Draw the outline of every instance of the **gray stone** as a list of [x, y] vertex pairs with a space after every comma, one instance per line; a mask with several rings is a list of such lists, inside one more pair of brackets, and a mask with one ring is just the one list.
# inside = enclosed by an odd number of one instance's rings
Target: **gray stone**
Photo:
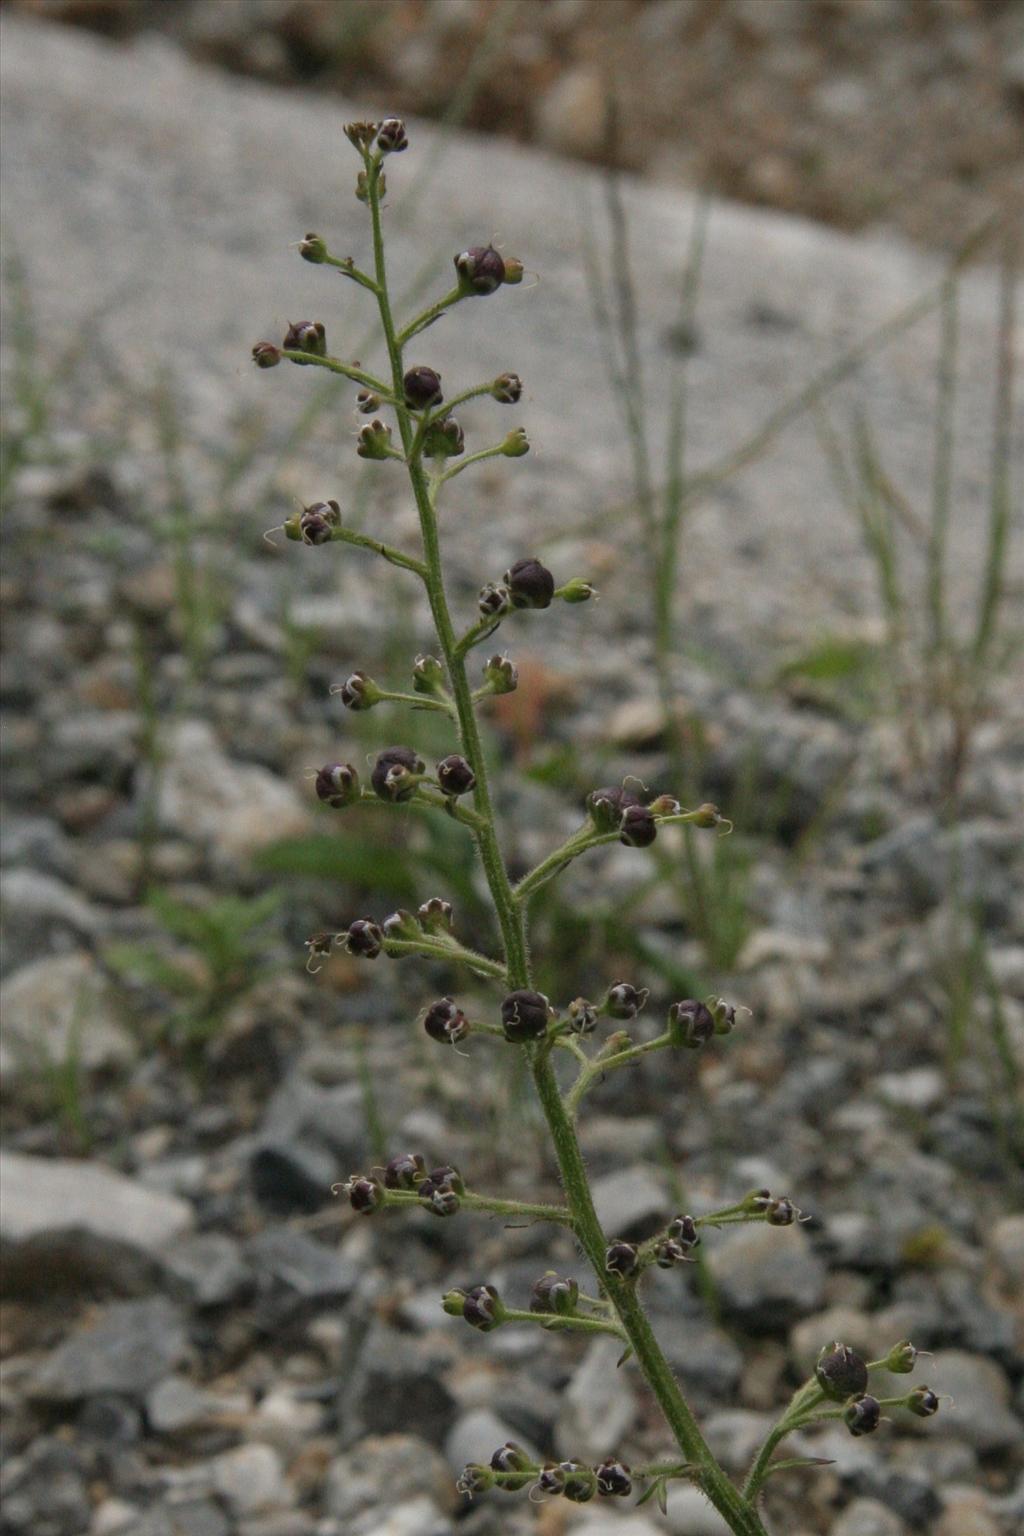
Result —
[[939, 1070], [925, 1066], [904, 1071], [880, 1074], [875, 1081], [876, 1091], [885, 1102], [898, 1107], [923, 1112], [933, 1108], [941, 1102], [946, 1092], [945, 1078]]
[[662, 1184], [645, 1164], [637, 1164], [606, 1175], [594, 1181], [592, 1189], [595, 1207], [603, 1229], [610, 1238], [629, 1238], [649, 1235], [669, 1213], [669, 1201]]
[[1017, 1287], [1018, 1294], [1024, 1294], [1024, 1215], [1014, 1214], [1003, 1217], [993, 1225], [988, 1234], [988, 1247], [995, 1257], [1002, 1273], [1010, 1284]]
[[163, 745], [165, 753], [158, 784], [158, 812], [162, 827], [207, 846], [230, 865], [243, 862], [271, 843], [287, 837], [300, 835], [309, 829], [309, 812], [293, 786], [261, 767], [234, 761], [225, 754], [210, 727], [200, 720], [185, 720], [175, 727]]
[[900, 1518], [875, 1499], [857, 1499], [846, 1508], [832, 1526], [831, 1536], [904, 1536], [906, 1528]]
[[162, 1248], [186, 1236], [193, 1224], [193, 1210], [185, 1201], [150, 1189], [99, 1164], [85, 1161], [35, 1158], [7, 1151], [0, 1154], [0, 1238], [5, 1250], [4, 1283], [10, 1290], [103, 1287], [130, 1293], [151, 1284]]
[[211, 1412], [211, 1400], [208, 1394], [199, 1390], [185, 1377], [170, 1374], [154, 1386], [145, 1399], [145, 1410], [147, 1421], [152, 1431], [159, 1435], [172, 1435], [195, 1428], [206, 1420]]
[[344, 1302], [352, 1292], [358, 1277], [357, 1265], [350, 1258], [302, 1233], [276, 1226], [258, 1234], [245, 1245], [245, 1257], [255, 1276], [258, 1294], [257, 1309], [265, 1326], [274, 1326]]
[[[702, 1401], [729, 1401], [738, 1385], [743, 1371], [743, 1354], [736, 1342], [726, 1333], [711, 1322], [703, 1312], [689, 1312], [678, 1306], [669, 1311], [660, 1303], [652, 1313], [661, 1345], [687, 1391]], [[669, 1274], [678, 1286], [681, 1277]]]
[[96, 909], [63, 881], [28, 868], [12, 868], [0, 872], [0, 932], [2, 936], [2, 965], [5, 973], [29, 962], [78, 948], [82, 940], [94, 938], [99, 930], [99, 915]]
[[29, 1384], [32, 1397], [50, 1404], [65, 1404], [105, 1394], [118, 1394], [133, 1399], [143, 1398], [152, 1386], [171, 1371], [185, 1356], [187, 1341], [180, 1313], [166, 1298], [158, 1297], [144, 1300], [113, 1303], [100, 1311], [92, 1327], [81, 1326], [44, 1360]]
[[473, 1463], [488, 1463], [495, 1450], [511, 1440], [521, 1445], [535, 1459], [540, 1459], [537, 1449], [529, 1445], [520, 1434], [488, 1408], [475, 1408], [459, 1416], [445, 1440], [444, 1450], [451, 1473], [457, 1477], [466, 1465]]
[[791, 1324], [794, 1320], [820, 1307], [824, 1297], [825, 1269], [800, 1226], [783, 1229], [757, 1224], [721, 1234], [708, 1249], [708, 1262], [725, 1311], [750, 1328], [771, 1330]]
[[727, 1470], [738, 1473], [748, 1468], [774, 1422], [771, 1416], [743, 1409], [737, 1409], [711, 1415], [703, 1424], [703, 1432], [715, 1456]]
[[456, 1416], [456, 1401], [444, 1380], [441, 1361], [429, 1342], [419, 1340], [375, 1322], [366, 1334], [358, 1358], [344, 1382], [339, 1407], [343, 1444], [347, 1446], [367, 1435], [410, 1431], [438, 1445], [443, 1444]]
[[169, 1494], [165, 1501], [148, 1509], [129, 1525], [116, 1530], [116, 1536], [240, 1536], [235, 1524], [230, 1521], [221, 1504], [208, 1497], [185, 1492]]
[[75, 953], [31, 963], [8, 975], [0, 986], [0, 1015], [4, 1020], [3, 1037], [0, 1041], [0, 1070], [9, 1083], [20, 1075], [32, 1076], [73, 1062], [86, 1074], [126, 1067], [136, 1058], [139, 1047], [122, 1022], [123, 1008], [113, 986], [86, 953]]
[[599, 1338], [590, 1344], [582, 1361], [573, 1374], [565, 1394], [563, 1409], [556, 1423], [556, 1443], [562, 1455], [579, 1457], [594, 1463], [615, 1452], [636, 1421], [637, 1406], [627, 1374], [616, 1370], [616, 1364], [622, 1353], [621, 1343], [613, 1338]]
[[252, 1271], [243, 1260], [237, 1242], [225, 1233], [211, 1232], [198, 1234], [177, 1242], [162, 1255], [162, 1263], [171, 1286], [195, 1307], [202, 1309], [227, 1305], [245, 1295], [254, 1286]]
[[434, 1446], [414, 1435], [386, 1434], [363, 1439], [348, 1452], [333, 1459], [328, 1469], [324, 1486], [324, 1499], [327, 1512], [341, 1522], [349, 1521], [380, 1503], [381, 1489], [386, 1489], [390, 1498], [403, 1504], [419, 1497], [426, 1497], [443, 1510], [454, 1509], [456, 1498], [453, 1479], [447, 1463]]
[[666, 1525], [674, 1536], [728, 1536], [729, 1526], [698, 1489], [689, 1484], [671, 1483], [668, 1492]]
[[351, 1529], [351, 1536], [452, 1536], [454, 1529], [450, 1520], [439, 1512], [436, 1506], [428, 1498], [418, 1498], [390, 1509], [382, 1514], [375, 1513], [364, 1517]]
[[264, 1444], [255, 1443], [240, 1446], [213, 1459], [210, 1468], [215, 1489], [228, 1506], [232, 1514], [240, 1518], [262, 1511], [288, 1505], [294, 1501], [294, 1493], [285, 1478], [280, 1458], [273, 1448]]
[[949, 1432], [966, 1441], [983, 1455], [1012, 1450], [1024, 1444], [1024, 1423], [1009, 1409], [1010, 1385], [1004, 1372], [989, 1359], [957, 1350], [939, 1351], [928, 1364], [928, 1383], [937, 1393], [950, 1395], [953, 1406], [945, 1405], [942, 1411], [949, 1414]]
[[250, 1161], [250, 1176], [254, 1193], [264, 1207], [279, 1214], [311, 1213], [323, 1208], [338, 1177], [338, 1164], [334, 1156], [323, 1147], [296, 1140], [265, 1140], [256, 1147]]
[[47, 817], [15, 813], [4, 807], [0, 813], [0, 847], [3, 865], [7, 867], [25, 866], [59, 878], [67, 878], [74, 868], [74, 858], [70, 842], [58, 824]]
[[4, 1536], [80, 1536], [89, 1530], [92, 1509], [85, 1471], [73, 1447], [50, 1437], [40, 1437], [20, 1456], [8, 1457], [0, 1474]]

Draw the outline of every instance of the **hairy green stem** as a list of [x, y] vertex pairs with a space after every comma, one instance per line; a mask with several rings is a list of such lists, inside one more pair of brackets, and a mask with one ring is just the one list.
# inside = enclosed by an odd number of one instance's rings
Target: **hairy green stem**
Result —
[[[390, 307], [380, 213], [379, 157], [366, 155], [367, 187], [372, 224], [377, 300], [391, 368], [399, 431], [406, 452], [408, 473], [419, 516], [426, 570], [424, 579], [433, 620], [448, 671], [463, 752], [475, 773], [474, 805], [482, 824], [473, 830], [503, 939], [508, 983], [512, 989], [529, 987], [531, 981], [523, 904], [514, 893], [497, 838], [485, 759], [461, 648], [454, 632], [444, 585], [434, 495], [420, 458], [412, 453], [417, 428], [404, 401], [402, 345], [424, 317], [397, 335]], [[525, 1046], [535, 1087], [551, 1133], [575, 1236], [607, 1292], [625, 1336], [682, 1452], [694, 1466], [694, 1479], [737, 1536], [768, 1536], [756, 1510], [741, 1494], [715, 1460], [665, 1358], [631, 1284], [608, 1272], [604, 1263], [607, 1243], [595, 1210], [582, 1153], [552, 1065], [549, 1045]], [[438, 313], [455, 299], [450, 294], [434, 309]]]

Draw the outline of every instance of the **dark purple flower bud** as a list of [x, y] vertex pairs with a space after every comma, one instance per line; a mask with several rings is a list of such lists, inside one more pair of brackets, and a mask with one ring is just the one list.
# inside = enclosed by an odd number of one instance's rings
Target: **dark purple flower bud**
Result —
[[655, 1249], [655, 1262], [661, 1269], [670, 1269], [681, 1263], [688, 1262], [693, 1262], [684, 1246], [672, 1237], [666, 1237], [659, 1242]]
[[618, 1239], [609, 1245], [605, 1254], [606, 1269], [611, 1273], [625, 1279], [635, 1274], [639, 1266], [639, 1255], [635, 1245]]
[[505, 1039], [513, 1043], [520, 1043], [538, 1038], [546, 1033], [550, 1014], [550, 1005], [547, 996], [531, 990], [519, 989], [506, 996], [501, 1006], [501, 1015]]
[[930, 1417], [938, 1411], [940, 1404], [939, 1398], [935, 1392], [925, 1385], [919, 1385], [909, 1393], [905, 1401], [905, 1405], [910, 1412], [920, 1417]]
[[371, 784], [376, 794], [382, 799], [392, 801], [404, 801], [414, 794], [420, 778], [425, 773], [425, 765], [412, 749], [402, 746], [397, 746], [386, 749], [378, 755], [371, 773]]
[[595, 1029], [599, 1015], [597, 1007], [586, 999], [579, 997], [570, 1003], [567, 1010], [569, 1024], [572, 1032], [581, 1035], [590, 1035]]
[[668, 1023], [673, 1045], [697, 1050], [708, 1042], [715, 1034], [715, 1023], [713, 1015], [707, 1005], [697, 999], [688, 999], [672, 1004], [669, 1010]]
[[406, 1153], [397, 1155], [386, 1164], [384, 1171], [384, 1187], [390, 1189], [413, 1190], [426, 1175], [425, 1159], [419, 1153]]
[[391, 428], [378, 418], [360, 427], [357, 437], [357, 455], [369, 460], [385, 460], [391, 457]]
[[326, 261], [328, 253], [326, 243], [321, 236], [313, 232], [308, 232], [298, 246], [300, 256], [305, 260], [313, 264], [321, 264]]
[[405, 150], [408, 146], [408, 140], [404, 122], [396, 117], [389, 117], [381, 122], [377, 135], [377, 146], [383, 154], [397, 153]]
[[372, 415], [379, 409], [382, 403], [380, 396], [367, 389], [359, 391], [356, 400], [357, 408], [361, 414]]
[[360, 1214], [372, 1214], [384, 1204], [384, 1190], [377, 1179], [362, 1175], [353, 1175], [347, 1182], [345, 1186], [353, 1209]]
[[481, 588], [478, 599], [478, 608], [483, 618], [498, 618], [506, 614], [510, 611], [512, 604], [511, 596], [507, 587], [494, 583], [487, 583]]
[[495, 1286], [481, 1284], [473, 1287], [466, 1292], [463, 1308], [463, 1317], [473, 1327], [483, 1332], [490, 1332], [504, 1321], [504, 1309]]
[[470, 1025], [466, 1016], [450, 997], [445, 997], [433, 1003], [428, 1009], [424, 1018], [424, 1027], [427, 1034], [438, 1043], [455, 1044], [465, 1038], [470, 1032]]
[[534, 556], [517, 560], [505, 574], [503, 578], [514, 606], [521, 609], [529, 608], [544, 609], [550, 606], [555, 588], [554, 577]]
[[561, 1465], [553, 1463], [545, 1463], [539, 1471], [536, 1488], [542, 1493], [554, 1495], [560, 1494], [564, 1491], [565, 1483], [565, 1473]]
[[494, 1452], [490, 1460], [490, 1465], [493, 1470], [501, 1472], [533, 1471], [533, 1464], [524, 1449], [513, 1441], [507, 1441]]
[[575, 1312], [579, 1297], [579, 1285], [574, 1279], [559, 1277], [555, 1271], [547, 1271], [534, 1285], [531, 1292], [530, 1311], [537, 1313], [556, 1313], [560, 1315], [570, 1315]]
[[871, 1433], [877, 1429], [880, 1421], [880, 1404], [874, 1396], [864, 1395], [849, 1404], [843, 1415], [843, 1420], [852, 1435], [858, 1437]]
[[360, 798], [360, 781], [356, 770], [351, 764], [330, 764], [324, 766], [317, 772], [314, 783], [315, 791], [319, 799], [335, 809], [343, 808], [353, 803]]
[[432, 422], [424, 434], [423, 451], [430, 457], [446, 458], [461, 455], [464, 451], [464, 432], [455, 417], [448, 416], [441, 420]]
[[815, 1375], [821, 1391], [831, 1400], [841, 1402], [851, 1397], [860, 1397], [865, 1393], [868, 1383], [868, 1372], [866, 1363], [854, 1350], [837, 1341], [824, 1347], [819, 1354], [815, 1368]]
[[368, 148], [376, 136], [380, 125], [376, 123], [363, 121], [354, 121], [343, 125], [343, 133], [355, 147], [362, 149]]
[[513, 372], [505, 372], [498, 376], [494, 381], [491, 387], [491, 395], [498, 403], [505, 404], [519, 403], [522, 393], [522, 382], [519, 376]]
[[331, 540], [334, 528], [338, 527], [341, 521], [340, 506], [335, 499], [313, 503], [303, 509], [299, 516], [298, 528], [300, 540], [308, 545], [321, 545]]
[[589, 1467], [576, 1461], [566, 1460], [560, 1464], [565, 1480], [562, 1492], [564, 1497], [574, 1503], [587, 1503], [594, 1497], [596, 1490], [596, 1480], [593, 1470]]
[[771, 1201], [766, 1212], [766, 1220], [769, 1225], [783, 1227], [793, 1224], [798, 1218], [800, 1213], [791, 1200], [785, 1197], [779, 1197]]
[[892, 1347], [884, 1361], [884, 1368], [888, 1371], [895, 1374], [906, 1374], [912, 1372], [915, 1366], [919, 1352], [909, 1340], [902, 1340]]
[[620, 1020], [635, 1018], [645, 1005], [649, 996], [649, 990], [645, 988], [638, 988], [626, 982], [616, 982], [609, 988], [602, 1006], [604, 1011], [609, 1017]]
[[598, 1494], [608, 1497], [613, 1496], [628, 1496], [632, 1490], [632, 1483], [629, 1466], [613, 1458], [603, 1462], [594, 1469]]
[[462, 287], [466, 292], [484, 296], [493, 293], [505, 280], [505, 263], [499, 252], [492, 246], [469, 248], [455, 256], [454, 263]]
[[668, 1228], [668, 1236], [687, 1250], [694, 1248], [701, 1242], [700, 1235], [693, 1217], [687, 1214], [681, 1214], [673, 1219]]
[[357, 671], [350, 675], [337, 690], [344, 706], [355, 711], [368, 709], [380, 701], [381, 695], [377, 684], [363, 672]]
[[441, 1165], [431, 1170], [430, 1175], [431, 1180], [440, 1188], [460, 1195], [465, 1192], [464, 1182], [457, 1168], [452, 1165]]
[[625, 783], [619, 786], [606, 786], [594, 790], [588, 795], [586, 803], [589, 814], [597, 829], [603, 832], [611, 832], [619, 828], [624, 811], [633, 806], [640, 806], [644, 803], [636, 791]]
[[348, 953], [369, 959], [375, 958], [380, 954], [383, 943], [383, 935], [379, 926], [371, 919], [357, 919], [350, 924], [343, 940]]
[[657, 824], [654, 816], [648, 807], [641, 806], [629, 806], [623, 812], [619, 827], [619, 841], [625, 845], [639, 848], [651, 846], [657, 834]]
[[436, 764], [437, 779], [442, 792], [448, 796], [457, 797], [467, 793], [473, 789], [476, 783], [476, 777], [468, 761], [459, 754], [451, 754]]
[[[282, 348], [286, 351], [298, 351], [321, 357], [327, 356], [325, 328], [321, 322], [301, 321], [291, 323], [283, 339]], [[301, 359], [292, 359], [301, 365], [307, 365], [306, 361]]]
[[533, 1479], [536, 1469], [525, 1451], [514, 1442], [508, 1441], [494, 1452], [490, 1461], [490, 1468], [496, 1473], [500, 1474], [500, 1480], [495, 1484], [505, 1491], [516, 1492], [526, 1487]]
[[483, 669], [485, 682], [489, 683], [492, 691], [496, 695], [506, 694], [515, 690], [518, 684], [518, 673], [516, 668], [507, 656], [494, 655], [488, 660]]
[[445, 934], [452, 932], [453, 926], [453, 911], [451, 903], [441, 897], [431, 897], [419, 907], [417, 915], [422, 928], [428, 933]]
[[476, 1494], [490, 1490], [495, 1484], [495, 1477], [489, 1469], [480, 1464], [469, 1464], [463, 1470], [456, 1482], [456, 1491], [463, 1496], [471, 1497]]
[[259, 368], [267, 369], [278, 365], [282, 359], [281, 349], [267, 341], [259, 341], [252, 347], [252, 356], [254, 361]]
[[456, 1190], [439, 1186], [432, 1177], [429, 1176], [418, 1185], [418, 1193], [432, 1214], [443, 1218], [455, 1215], [460, 1207], [459, 1195]]
[[299, 518], [299, 536], [302, 542], [311, 547], [321, 546], [331, 541], [333, 534], [333, 525], [323, 513], [320, 504], [303, 510]]
[[408, 370], [403, 377], [403, 387], [406, 403], [411, 409], [420, 410], [435, 406], [442, 402], [443, 398], [440, 375], [434, 370], [426, 366], [418, 366]]

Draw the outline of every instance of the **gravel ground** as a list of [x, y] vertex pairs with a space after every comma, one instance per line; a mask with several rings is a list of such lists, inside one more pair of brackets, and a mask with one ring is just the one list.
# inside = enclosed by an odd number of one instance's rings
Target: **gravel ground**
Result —
[[[260, 537], [302, 498], [344, 489], [346, 513], [403, 540], [412, 530], [388, 465], [360, 480], [329, 416], [290, 437], [314, 382], [290, 369], [253, 377], [245, 344], [323, 299], [325, 278], [283, 247], [336, 206], [341, 109], [202, 71], [157, 42], [129, 52], [4, 18], [4, 202], [13, 256], [4, 291], [5, 440], [20, 457], [5, 492], [3, 912], [4, 1109], [3, 1536], [453, 1536], [714, 1534], [707, 1508], [685, 1486], [657, 1513], [456, 1496], [455, 1474], [511, 1437], [549, 1456], [652, 1458], [666, 1446], [639, 1379], [604, 1347], [509, 1327], [485, 1338], [440, 1311], [442, 1292], [488, 1279], [518, 1303], [547, 1267], [583, 1274], [570, 1245], [541, 1225], [515, 1229], [467, 1212], [363, 1220], [331, 1191], [336, 1181], [406, 1148], [460, 1167], [479, 1189], [556, 1199], [552, 1159], [506, 1052], [481, 1039], [446, 1054], [415, 1023], [423, 1003], [456, 983], [445, 969], [334, 957], [316, 978], [301, 968], [311, 932], [450, 893], [467, 939], [493, 944], [460, 829], [369, 811], [339, 822], [316, 810], [307, 770], [341, 753], [358, 761], [405, 729], [383, 710], [352, 716], [327, 689], [356, 665], [398, 684], [429, 634], [400, 574]], [[663, 886], [623, 918], [650, 865], [620, 847], [574, 869], [537, 933], [543, 983], [559, 1003], [625, 975], [652, 983], [652, 1029], [683, 973], [752, 1009], [727, 1042], [608, 1081], [594, 1092], [584, 1144], [608, 1232], [640, 1237], [683, 1206], [700, 1213], [763, 1184], [793, 1197], [811, 1219], [800, 1226], [707, 1234], [703, 1264], [654, 1276], [651, 1316], [720, 1456], [737, 1471], [822, 1344], [838, 1336], [874, 1356], [904, 1336], [933, 1353], [918, 1374], [955, 1401], [925, 1424], [898, 1415], [863, 1440], [833, 1427], [797, 1446], [831, 1464], [768, 1485], [773, 1529], [788, 1536], [1013, 1536], [1024, 1516], [1024, 1262], [1017, 1085], [1024, 1070], [1024, 901], [1018, 826], [1024, 779], [1024, 722], [1007, 678], [981, 726], [952, 825], [907, 761], [905, 721], [777, 677], [793, 649], [825, 634], [877, 638], [878, 620], [851, 523], [828, 492], [813, 431], [798, 422], [765, 457], [694, 510], [685, 551], [686, 644], [676, 666], [688, 727], [704, 740], [701, 788], [737, 820], [734, 847], [745, 928], [727, 967], [712, 967]], [[577, 223], [563, 213], [596, 193], [592, 173], [516, 148], [456, 135], [423, 203], [396, 202], [395, 257], [408, 271], [499, 221], [544, 281], [430, 337], [443, 370], [520, 368], [535, 452], [454, 502], [449, 538], [457, 603], [526, 548], [599, 579], [602, 603], [532, 616], [508, 636], [524, 682], [493, 722], [504, 835], [513, 868], [525, 869], [576, 821], [586, 789], [627, 771], [670, 789], [650, 673], [619, 424], [589, 320]], [[693, 452], [712, 462], [847, 342], [935, 282], [940, 268], [921, 253], [727, 205], [716, 214], [694, 366]], [[995, 273], [982, 265], [965, 280], [954, 552], [958, 603], [978, 568], [995, 340]], [[834, 414], [865, 402], [901, 484], [927, 485], [936, 339], [927, 324], [870, 362]], [[656, 378], [688, 203], [629, 183], [628, 209], [647, 239], [640, 342]], [[324, 311], [330, 334], [354, 335], [357, 311], [342, 294]], [[415, 125], [400, 184], [430, 132]], [[424, 751], [442, 740], [413, 717]]]

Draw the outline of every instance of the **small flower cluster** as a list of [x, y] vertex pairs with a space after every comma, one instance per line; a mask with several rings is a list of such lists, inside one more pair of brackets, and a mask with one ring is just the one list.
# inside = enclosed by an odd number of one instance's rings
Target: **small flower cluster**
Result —
[[[648, 847], [655, 841], [659, 819], [681, 815], [682, 809], [680, 802], [670, 795], [661, 795], [652, 798], [642, 782], [628, 777], [621, 785], [600, 787], [588, 795], [586, 803], [590, 819], [596, 831], [603, 834], [617, 832], [622, 843], [634, 847]], [[698, 827], [714, 827], [723, 825], [723, 819], [714, 804], [706, 803], [688, 816], [690, 823]]]
[[471, 1496], [494, 1488], [513, 1493], [532, 1486], [538, 1495], [559, 1495], [574, 1503], [585, 1503], [596, 1497], [627, 1497], [633, 1490], [633, 1480], [630, 1468], [619, 1460], [609, 1459], [593, 1467], [575, 1459], [537, 1463], [515, 1442], [509, 1441], [495, 1451], [488, 1465], [470, 1464], [463, 1471], [457, 1485], [459, 1492]]
[[[442, 938], [452, 933], [453, 911], [450, 903], [438, 896], [423, 902], [415, 914], [399, 909], [378, 923], [373, 918], [359, 918], [352, 921], [344, 931], [329, 933], [319, 933], [307, 940], [306, 947], [309, 954], [308, 969], [314, 972], [318, 967], [314, 962], [325, 960], [336, 946], [342, 948], [350, 955], [372, 960], [388, 950], [389, 944], [418, 943], [423, 940]], [[394, 953], [398, 954], [406, 952], [395, 948]]]
[[450, 1217], [458, 1212], [461, 1196], [465, 1194], [465, 1185], [457, 1168], [451, 1165], [443, 1165], [428, 1171], [423, 1156], [418, 1153], [405, 1153], [391, 1159], [383, 1169], [372, 1169], [369, 1174], [353, 1174], [343, 1186], [352, 1207], [359, 1214], [370, 1215], [382, 1209], [387, 1202], [387, 1191], [415, 1192], [427, 1210], [438, 1217]]
[[[829, 1401], [844, 1404], [842, 1419], [852, 1436], [859, 1437], [874, 1432], [880, 1425], [882, 1402], [868, 1391], [869, 1367], [866, 1361], [850, 1347], [835, 1340], [820, 1351], [813, 1375], [820, 1391]], [[903, 1407], [918, 1417], [930, 1417], [936, 1413], [940, 1405], [938, 1395], [926, 1385], [921, 1384], [900, 1399], [886, 1399], [887, 1405]], [[881, 1363], [883, 1368], [895, 1374], [905, 1374], [913, 1369], [918, 1353], [910, 1341], [901, 1341]]]

